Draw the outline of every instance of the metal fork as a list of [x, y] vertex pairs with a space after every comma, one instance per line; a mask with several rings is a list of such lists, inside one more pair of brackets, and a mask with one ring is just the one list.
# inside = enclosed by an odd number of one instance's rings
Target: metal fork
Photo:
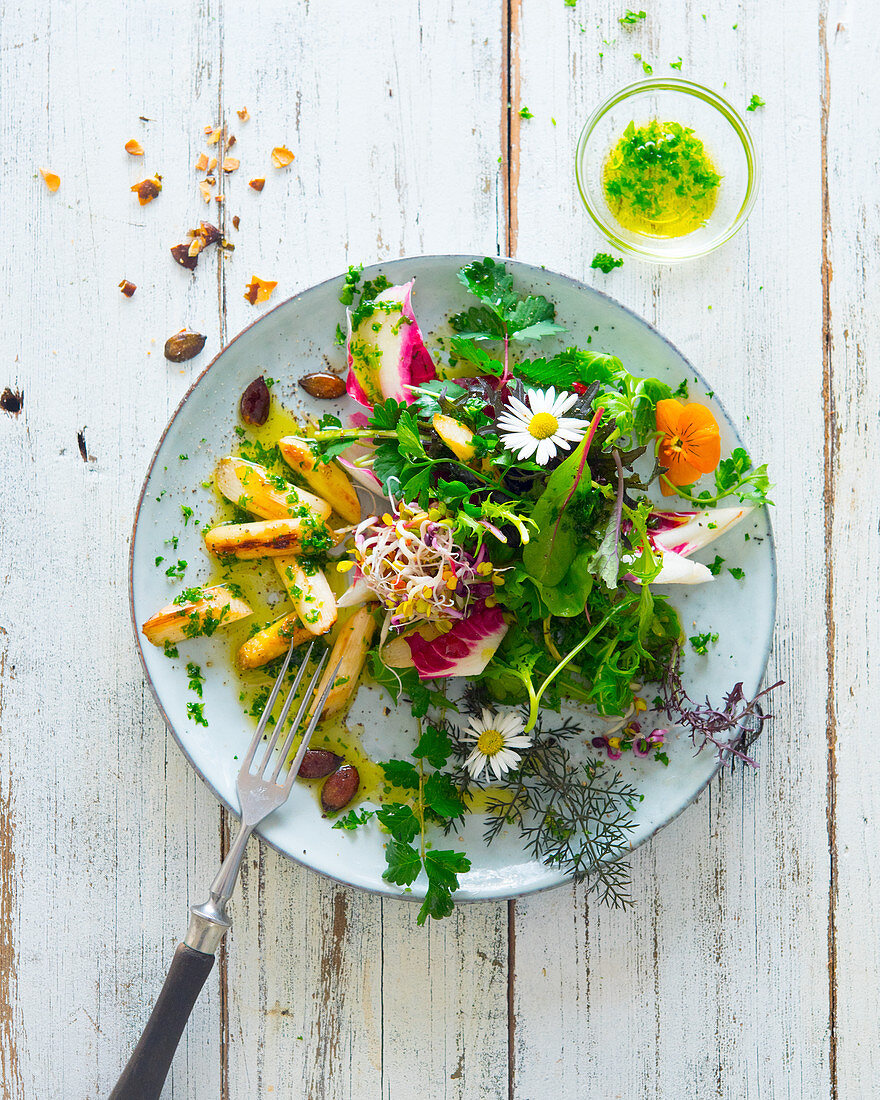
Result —
[[189, 927], [183, 942], [176, 950], [164, 984], [139, 1041], [109, 1100], [158, 1100], [174, 1054], [195, 1003], [213, 965], [215, 953], [231, 924], [225, 908], [233, 893], [248, 840], [257, 825], [288, 799], [292, 786], [338, 671], [338, 662], [311, 715], [300, 744], [284, 779], [281, 775], [300, 725], [304, 720], [329, 652], [323, 654], [274, 763], [273, 756], [295, 697], [304, 676], [315, 642], [310, 645], [287, 695], [271, 737], [263, 744], [264, 733], [291, 662], [294, 645], [293, 640], [237, 776], [237, 789], [241, 811], [240, 828], [212, 884], [208, 901], [191, 907]]

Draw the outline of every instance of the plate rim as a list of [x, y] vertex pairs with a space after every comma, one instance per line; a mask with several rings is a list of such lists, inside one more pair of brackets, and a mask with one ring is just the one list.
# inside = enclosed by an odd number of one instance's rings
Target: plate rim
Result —
[[[191, 383], [170, 416], [152, 452], [137, 499], [131, 531], [128, 568], [128, 592], [129, 614], [138, 656], [147, 685], [166, 727], [188, 764], [220, 804], [238, 820], [241, 815], [215, 787], [197, 765], [166, 711], [147, 665], [135, 612], [134, 597], [134, 555], [141, 509], [159, 453], [172, 426], [195, 390], [233, 344], [270, 316], [305, 294], [338, 282], [343, 274], [336, 274], [301, 290], [279, 302], [236, 333], [215, 355]], [[620, 309], [643, 328], [662, 340], [700, 381], [708, 385], [702, 374], [669, 338], [631, 308], [604, 291], [594, 287], [573, 276], [511, 257], [498, 256], [491, 259], [506, 265], [510, 264], [540, 279], [549, 276], [596, 295]], [[380, 897], [420, 903], [423, 899], [413, 892], [395, 893], [374, 887], [351, 883], [328, 872], [316, 868], [269, 840], [258, 827], [255, 834], [286, 859], [339, 885]], [[778, 566], [771, 512], [763, 505], [766, 516], [772, 587], [772, 606], [770, 610], [770, 627], [762, 659], [758, 687], [764, 682], [775, 636], [778, 595]], [[459, 262], [459, 266], [485, 258], [483, 254], [430, 253], [410, 255], [364, 265], [363, 273], [418, 261]], [[516, 899], [556, 889], [574, 882], [569, 875], [560, 875], [558, 881], [533, 885], [512, 892], [466, 897], [455, 896], [456, 905]], [[716, 777], [723, 766], [721, 761], [716, 761], [714, 768], [694, 795], [648, 832], [620, 858], [625, 859], [647, 843], [697, 801]], [[729, 415], [723, 401], [713, 391], [713, 397], [725, 416], [737, 443], [742, 444], [739, 428]]]

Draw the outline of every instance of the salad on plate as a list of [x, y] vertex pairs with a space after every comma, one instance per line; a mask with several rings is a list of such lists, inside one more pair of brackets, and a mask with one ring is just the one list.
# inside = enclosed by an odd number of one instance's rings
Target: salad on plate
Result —
[[[748, 743], [764, 720], [759, 696], [748, 698], [741, 683], [720, 684], [718, 698], [695, 701], [688, 695], [682, 663], [686, 650], [704, 654], [718, 639], [711, 631], [688, 633], [670, 596], [681, 585], [712, 584], [725, 560], [699, 561], [693, 556], [769, 501], [769, 474], [739, 446], [723, 455], [721, 431], [709, 407], [690, 399], [686, 380], [675, 389], [588, 345], [540, 355], [542, 339], [564, 335], [551, 300], [519, 291], [504, 264], [489, 258], [467, 264], [458, 273], [473, 302], [426, 343], [414, 310], [414, 284], [391, 285], [382, 277], [363, 282], [360, 268], [350, 268], [339, 294], [347, 312], [336, 333], [346, 349], [347, 377], [323, 370], [300, 381], [315, 399], [349, 394], [352, 413], [298, 417], [272, 409], [271, 379], [258, 378], [243, 394], [235, 453], [219, 458], [212, 482], [226, 509], [203, 537], [215, 574], [208, 583], [186, 588], [141, 626], [146, 639], [176, 657], [178, 644], [250, 619], [250, 636], [235, 646], [244, 706], [260, 713], [259, 676], [267, 684], [289, 647], [322, 637], [333, 651], [327, 668], [341, 662], [321, 717], [331, 735], [307, 753], [299, 776], [315, 786], [328, 829], [377, 831], [385, 848], [385, 880], [407, 891], [418, 878], [425, 883], [419, 921], [447, 916], [471, 858], [456, 841], [463, 819], [478, 814], [484, 822], [483, 844], [514, 831], [533, 858], [588, 883], [610, 905], [629, 904], [627, 854], [641, 795], [619, 762], [633, 758], [666, 769], [672, 741], [686, 734], [696, 751], [749, 762]], [[370, 761], [345, 733], [345, 714], [365, 680], [387, 693], [386, 704], [412, 712], [413, 736], [409, 754]], [[258, 571], [272, 597], [261, 609], [245, 598], [241, 570]], [[189, 662], [190, 685], [200, 683], [201, 669]], [[260, 425], [280, 427], [271, 439]]]

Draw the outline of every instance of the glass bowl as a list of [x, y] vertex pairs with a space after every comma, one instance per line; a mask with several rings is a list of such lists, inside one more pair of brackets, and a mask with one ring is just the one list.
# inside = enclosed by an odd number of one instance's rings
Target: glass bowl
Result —
[[[651, 78], [620, 89], [597, 108], [584, 125], [577, 145], [575, 170], [579, 190], [589, 215], [615, 248], [653, 262], [674, 262], [706, 255], [731, 238], [745, 222], [755, 202], [760, 177], [755, 146], [742, 117], [725, 99], [704, 86], [678, 78]], [[676, 122], [693, 130], [696, 137], [703, 141], [707, 155], [722, 178], [713, 212], [699, 228], [678, 237], [665, 237], [632, 230], [619, 224], [606, 199], [603, 183], [604, 162], [630, 122], [640, 127], [654, 118], [662, 122]]]

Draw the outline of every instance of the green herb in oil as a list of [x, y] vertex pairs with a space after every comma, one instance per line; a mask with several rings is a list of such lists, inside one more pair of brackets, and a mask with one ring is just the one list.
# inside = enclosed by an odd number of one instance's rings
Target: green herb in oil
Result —
[[654, 119], [640, 126], [630, 122], [620, 139], [608, 154], [603, 171], [603, 186], [611, 211], [622, 226], [634, 232], [657, 237], [679, 237], [691, 232], [705, 224], [715, 208], [721, 177], [715, 169], [702, 142], [691, 129], [675, 122]]

